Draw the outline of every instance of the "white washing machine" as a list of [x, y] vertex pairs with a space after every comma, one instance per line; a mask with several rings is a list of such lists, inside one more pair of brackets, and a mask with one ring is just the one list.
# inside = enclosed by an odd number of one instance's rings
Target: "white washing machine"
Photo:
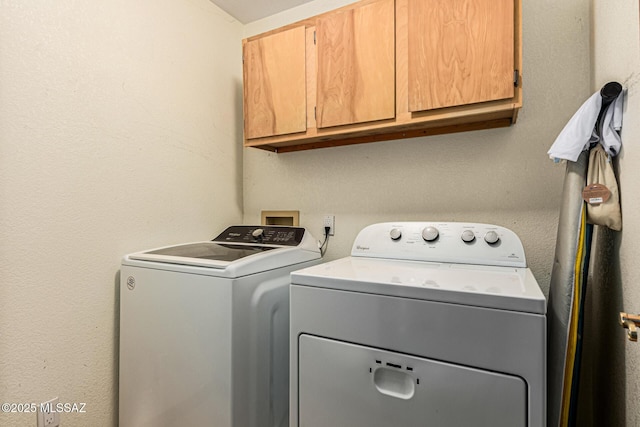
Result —
[[500, 226], [469, 223], [398, 222], [370, 225], [358, 234], [349, 257], [293, 272], [291, 290], [291, 338], [290, 427], [422, 427], [427, 425], [442, 427], [544, 427], [546, 411], [546, 300], [530, 270], [526, 266], [524, 248], [515, 233]]
[[160, 426], [279, 427], [288, 426], [289, 283], [291, 271], [319, 263], [321, 256], [315, 239], [304, 228], [265, 226], [231, 226], [213, 240], [161, 248], [129, 255], [123, 258], [121, 271], [120, 302], [119, 426], [124, 427]]

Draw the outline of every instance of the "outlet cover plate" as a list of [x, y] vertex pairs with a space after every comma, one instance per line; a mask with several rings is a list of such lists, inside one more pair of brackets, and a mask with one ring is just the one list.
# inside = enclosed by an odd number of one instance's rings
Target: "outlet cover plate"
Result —
[[59, 401], [58, 397], [57, 397], [46, 402], [41, 403], [37, 411], [37, 427], [60, 427], [60, 414], [57, 410], [57, 405]]
[[324, 230], [325, 226], [330, 228], [328, 235], [330, 236], [334, 236], [335, 230], [335, 215], [329, 214], [325, 214], [323, 217], [323, 233], [324, 235]]

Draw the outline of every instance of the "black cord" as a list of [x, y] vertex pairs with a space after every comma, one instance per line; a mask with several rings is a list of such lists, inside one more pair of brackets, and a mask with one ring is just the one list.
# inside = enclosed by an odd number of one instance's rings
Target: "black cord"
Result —
[[320, 250], [321, 256], [324, 256], [324, 254], [326, 251], [326, 247], [328, 244], [329, 237], [330, 227], [326, 226], [324, 228], [325, 233], [324, 234], [324, 241], [320, 244], [319, 248]]

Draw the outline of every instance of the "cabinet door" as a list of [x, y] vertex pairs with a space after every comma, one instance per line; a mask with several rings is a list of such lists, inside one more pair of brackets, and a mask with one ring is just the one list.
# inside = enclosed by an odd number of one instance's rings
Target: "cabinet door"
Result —
[[510, 98], [514, 96], [514, 0], [409, 0], [408, 18], [409, 108], [411, 112]]
[[373, 2], [369, 2], [359, 7], [326, 15], [319, 19], [317, 25], [317, 49], [318, 55], [317, 88], [317, 124], [318, 128], [388, 119], [395, 117], [395, 35], [394, 0], [380, 0]]
[[287, 134], [306, 131], [305, 38], [305, 27], [301, 26], [292, 29], [254, 40], [246, 42], [244, 48], [244, 98], [245, 120], [245, 137], [248, 139]]

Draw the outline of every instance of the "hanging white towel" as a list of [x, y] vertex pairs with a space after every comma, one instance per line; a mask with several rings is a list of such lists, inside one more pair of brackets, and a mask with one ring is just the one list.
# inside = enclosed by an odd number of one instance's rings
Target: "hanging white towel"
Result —
[[622, 124], [622, 111], [623, 97], [622, 92], [607, 109], [604, 115], [599, 133], [601, 136], [600, 142], [609, 157], [615, 157], [620, 151], [622, 142], [619, 134]]
[[591, 96], [578, 110], [565, 126], [547, 153], [553, 160], [568, 160], [576, 162], [581, 152], [589, 149], [591, 143], [600, 142], [609, 156], [615, 156], [620, 152], [621, 140], [618, 132], [622, 125], [622, 116], [623, 92], [612, 103], [608, 105], [601, 121], [601, 129], [596, 128], [598, 116], [602, 106], [602, 97], [599, 91]]

